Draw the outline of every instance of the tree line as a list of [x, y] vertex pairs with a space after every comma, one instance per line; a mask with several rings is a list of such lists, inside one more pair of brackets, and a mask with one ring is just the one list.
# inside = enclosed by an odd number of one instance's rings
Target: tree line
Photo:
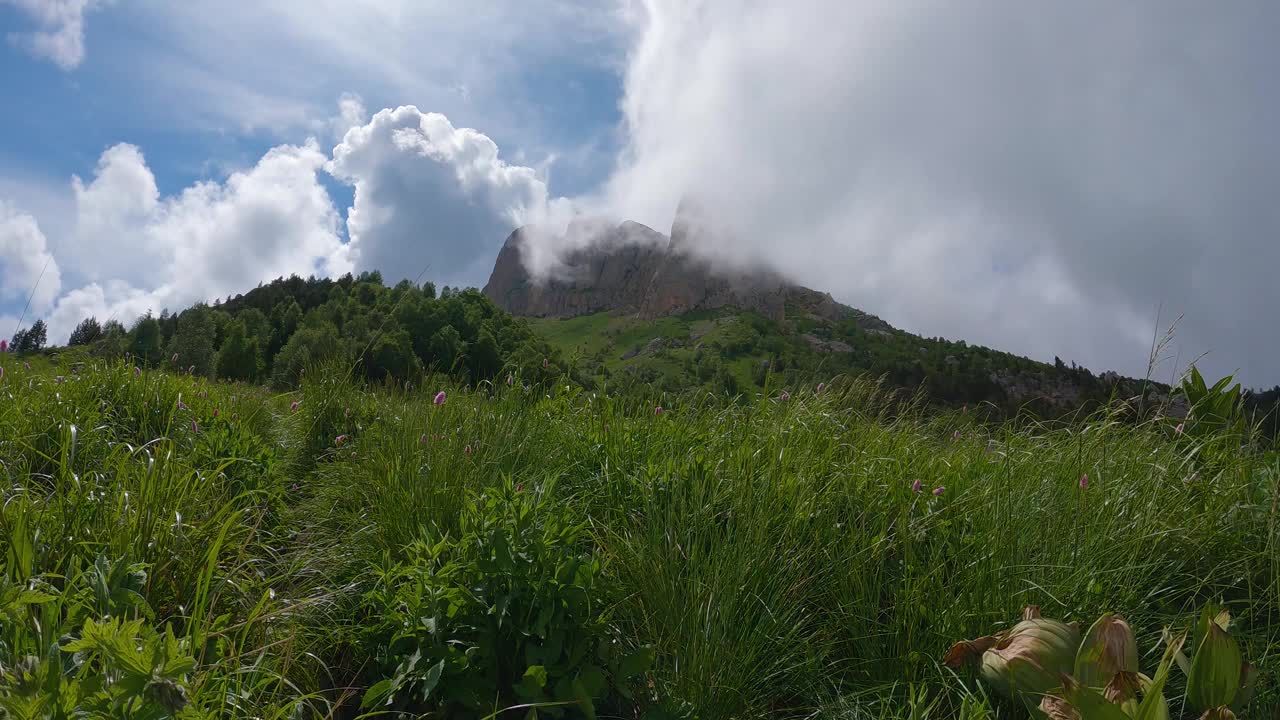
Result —
[[[526, 382], [544, 382], [562, 371], [558, 354], [523, 322], [498, 308], [478, 290], [445, 288], [438, 293], [433, 283], [416, 285], [406, 280], [388, 288], [377, 271], [336, 278], [281, 278], [221, 302], [195, 305], [179, 312], [146, 313], [126, 328], [120, 322], [87, 317], [74, 328], [66, 344], [85, 347], [97, 354], [127, 357], [138, 366], [172, 368], [198, 375], [287, 387], [295, 386], [304, 368], [314, 362], [333, 359], [347, 362], [370, 381], [410, 381], [428, 372], [442, 372], [471, 383], [494, 379], [502, 372], [517, 374]], [[14, 337], [13, 350], [25, 352], [41, 349], [48, 338], [44, 321], [38, 321]]]

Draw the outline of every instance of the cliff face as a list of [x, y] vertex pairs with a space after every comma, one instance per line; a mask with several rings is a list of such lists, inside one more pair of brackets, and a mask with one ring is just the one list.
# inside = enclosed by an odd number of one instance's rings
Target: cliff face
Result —
[[582, 224], [570, 227], [568, 233], [587, 234], [594, 240], [561, 258], [562, 266], [552, 277], [536, 280], [529, 275], [522, 258], [523, 248], [530, 240], [527, 229], [516, 229], [506, 240], [483, 292], [501, 307], [514, 314], [541, 317], [567, 317], [604, 311], [618, 312], [651, 318], [703, 309], [736, 307], [760, 313], [777, 321], [785, 320], [789, 308], [832, 320], [851, 315], [865, 321], [868, 328], [888, 330], [889, 325], [836, 303], [828, 294], [789, 284], [780, 276], [767, 270], [722, 272], [694, 254], [691, 249], [698, 240], [691, 225], [679, 212], [670, 238], [639, 223], [624, 222], [616, 226]]

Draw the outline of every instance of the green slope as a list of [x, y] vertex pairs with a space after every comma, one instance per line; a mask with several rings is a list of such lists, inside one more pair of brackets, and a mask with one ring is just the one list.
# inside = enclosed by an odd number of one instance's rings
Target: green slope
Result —
[[[1109, 374], [1101, 376], [1065, 363], [1049, 364], [979, 346], [937, 338], [926, 338], [887, 328], [876, 319], [854, 313], [833, 321], [796, 308], [785, 322], [775, 322], [757, 314], [728, 308], [653, 319], [603, 313], [567, 318], [530, 318], [529, 325], [587, 378], [618, 389], [639, 383], [674, 392], [695, 388], [743, 394], [815, 383], [843, 374], [870, 374], [909, 392], [922, 389], [932, 402], [942, 405], [988, 404], [1006, 413], [1025, 408], [1050, 417], [1095, 405], [1115, 396], [1130, 397], [1144, 391], [1143, 383]], [[1163, 392], [1159, 385], [1147, 385], [1145, 391]]]

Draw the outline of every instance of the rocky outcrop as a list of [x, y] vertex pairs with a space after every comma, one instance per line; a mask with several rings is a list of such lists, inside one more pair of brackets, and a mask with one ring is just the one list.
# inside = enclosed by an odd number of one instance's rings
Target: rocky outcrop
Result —
[[705, 232], [683, 205], [674, 222], [670, 238], [648, 227], [630, 221], [614, 226], [589, 221], [572, 224], [566, 233], [580, 238], [579, 248], [561, 256], [559, 267], [546, 278], [532, 278], [522, 257], [533, 237], [530, 229], [520, 228], [507, 237], [483, 292], [499, 306], [516, 315], [544, 317], [566, 317], [608, 311], [652, 318], [700, 310], [735, 307], [760, 313], [781, 322], [792, 312], [832, 321], [853, 317], [867, 330], [891, 331], [885, 322], [835, 302], [831, 295], [788, 283], [782, 276], [763, 268], [726, 270], [715, 267], [696, 252], [696, 247], [711, 240], [700, 236]]
[[[582, 249], [574, 250], [561, 259], [561, 266], [548, 278], [536, 280], [529, 274], [522, 257], [523, 248], [531, 241], [531, 232], [525, 228], [517, 229], [507, 239], [497, 258], [493, 272], [483, 291], [499, 306], [517, 315], [567, 317], [609, 310], [639, 313], [655, 273], [664, 257], [667, 237], [639, 223], [627, 222], [594, 234], [594, 242]], [[569, 232], [583, 232], [583, 227], [571, 228]]]

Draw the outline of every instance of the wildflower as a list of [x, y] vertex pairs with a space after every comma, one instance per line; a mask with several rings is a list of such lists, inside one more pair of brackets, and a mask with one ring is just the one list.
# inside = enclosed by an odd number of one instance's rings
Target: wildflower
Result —
[[1062, 675], [1071, 672], [1077, 649], [1080, 643], [1080, 633], [1076, 626], [1041, 617], [1037, 608], [1031, 606], [1024, 611], [1023, 620], [1009, 630], [999, 634], [957, 643], [947, 652], [944, 662], [948, 667], [975, 666], [986, 682], [1003, 695], [1014, 698], [1029, 699], [1041, 696], [1054, 687], [1063, 683]]
[[181, 394], [179, 394], [177, 400], [176, 408], [179, 410], [186, 410], [189, 408], [183, 403]]
[[198, 394], [201, 399], [207, 399], [207, 391], [202, 390], [199, 394]]
[[918, 479], [913, 481], [911, 488], [914, 493], [920, 493], [922, 490], [922, 481]]
[[405, 383], [405, 391], [408, 392], [411, 388], [411, 384], [408, 380]]
[[654, 412], [655, 415], [658, 416], [662, 415], [664, 411], [663, 407], [659, 405], [655, 407]]
[[133, 369], [133, 373], [135, 377], [140, 376], [141, 372], [140, 368], [136, 365]]
[[1089, 478], [1086, 472], [1080, 476], [1078, 483], [1080, 489], [1087, 489], [1089, 485]]
[[65, 377], [61, 375], [59, 375], [55, 377], [55, 381], [57, 384], [61, 384], [65, 381]]
[[434, 397], [433, 402], [435, 406], [440, 406], [444, 404], [446, 400], [446, 395], [445, 391], [441, 390]]
[[175, 364], [178, 362], [178, 354], [174, 353], [171, 358], [171, 362]]
[[290, 408], [290, 412], [295, 412], [299, 409], [300, 401], [296, 400], [291, 403]]
[[470, 456], [473, 452], [472, 448], [469, 444], [464, 447], [464, 453], [466, 456]]
[[216, 407], [212, 412], [212, 417], [216, 419], [219, 415], [219, 411]]
[[237, 420], [238, 418], [238, 413], [233, 413], [231, 417], [232, 420]]
[[31, 369], [29, 362], [24, 361], [23, 364], [25, 370], [30, 371]]
[[0, 368], [0, 380], [3, 380], [4, 373], [4, 369], [1, 365]]
[[351, 458], [353, 458], [353, 459], [357, 457], [357, 453], [354, 451], [352, 451], [351, 454]]
[[0, 339], [0, 352], [7, 352], [8, 348], [8, 344], [7, 340]]
[[428, 442], [428, 434], [426, 433], [422, 433], [419, 439], [420, 444], [424, 444]]
[[513, 385], [513, 375], [509, 373], [506, 379], [506, 383], [509, 387]]
[[191, 430], [193, 434], [199, 434], [199, 428], [196, 420], [193, 418], [190, 423]]
[[962, 405], [962, 414], [967, 414], [968, 408], [967, 403]]
[[1076, 672], [1077, 679], [1090, 687], [1103, 687], [1108, 685], [1118, 673], [1136, 673], [1138, 669], [1138, 654], [1135, 637], [1129, 625], [1122, 616], [1107, 612], [1099, 618], [1086, 634], [1081, 646], [1084, 650], [1079, 655]]
[[516, 493], [517, 492], [521, 492], [523, 488], [523, 484], [517, 484], [515, 488]]
[[952, 439], [956, 441], [957, 441], [961, 438], [961, 434], [959, 430], [958, 429], [953, 432]]
[[938, 486], [933, 489], [932, 494], [935, 496], [941, 496], [945, 491], [945, 486]]
[[548, 359], [544, 357], [543, 364], [542, 363], [543, 369], [547, 369], [549, 367], [549, 363]]
[[789, 392], [784, 390], [779, 396], [778, 400], [785, 402], [789, 400], [790, 398]]
[[826, 388], [825, 383], [820, 382], [816, 388], [816, 394], [822, 394]]
[[342, 434], [335, 437], [334, 442], [336, 447], [340, 447], [347, 441], [348, 437], [346, 434]]
[[1180, 422], [1174, 429], [1175, 433], [1179, 435], [1183, 434], [1185, 429], [1185, 424]]
[[190, 365], [187, 371], [189, 375], [194, 373], [195, 369], [195, 365]]
[[300, 489], [300, 485], [296, 482], [291, 485], [290, 490], [295, 492], [299, 490]]
[[344, 417], [348, 417], [349, 418], [351, 414], [351, 409], [348, 407], [344, 409]]

